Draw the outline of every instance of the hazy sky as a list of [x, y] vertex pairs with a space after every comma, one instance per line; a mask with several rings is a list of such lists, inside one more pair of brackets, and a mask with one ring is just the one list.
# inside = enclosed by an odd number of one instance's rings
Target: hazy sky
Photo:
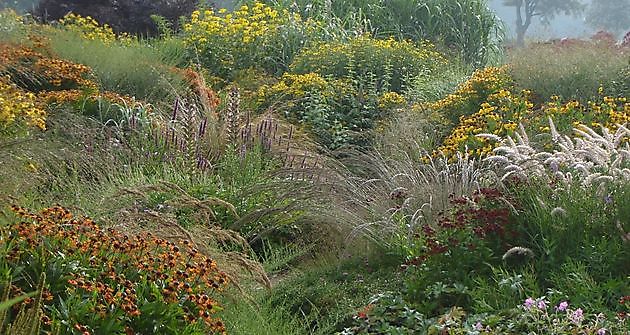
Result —
[[[527, 33], [528, 38], [544, 39], [570, 37], [590, 37], [595, 33], [594, 29], [587, 25], [584, 20], [584, 14], [576, 17], [563, 15], [559, 15], [552, 21], [550, 26], [543, 25], [535, 18]], [[514, 27], [516, 16], [516, 11], [514, 7], [507, 7], [502, 5], [503, 0], [490, 0], [489, 5], [505, 21], [508, 31], [508, 36], [513, 36], [514, 32]], [[586, 3], [590, 3], [590, 1], [583, 1]]]

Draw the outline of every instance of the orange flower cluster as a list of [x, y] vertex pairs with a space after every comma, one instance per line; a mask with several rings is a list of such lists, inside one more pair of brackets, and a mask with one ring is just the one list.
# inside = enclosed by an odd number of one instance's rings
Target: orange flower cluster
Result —
[[206, 82], [202, 74], [190, 68], [180, 69], [173, 66], [172, 71], [182, 76], [188, 85], [189, 89], [194, 93], [198, 95], [204, 105], [205, 105], [211, 110], [215, 110], [220, 103], [220, 99], [214, 90], [207, 86]]
[[134, 99], [135, 98], [123, 95], [121, 95], [115, 92], [107, 91], [100, 92], [92, 90], [69, 89], [71, 90], [51, 91], [42, 91], [37, 94], [38, 100], [46, 104], [63, 104], [81, 102], [88, 102], [95, 103], [102, 99], [106, 100], [113, 103], [120, 103], [130, 108], [146, 107], [148, 106], [150, 112], [150, 106]]
[[97, 88], [97, 84], [93, 81], [87, 78], [92, 77], [92, 70], [87, 66], [80, 64], [76, 64], [65, 60], [42, 57], [37, 60], [34, 65], [34, 69], [36, 73], [43, 76], [47, 82], [56, 87], [69, 86], [75, 86], [89, 88]]
[[184, 242], [181, 247], [171, 242], [153, 236], [149, 233], [133, 236], [129, 236], [113, 229], [104, 229], [88, 218], [75, 218], [71, 212], [60, 206], [51, 207], [38, 213], [32, 213], [23, 208], [14, 206], [13, 211], [24, 220], [11, 226], [10, 230], [17, 241], [25, 242], [28, 247], [18, 247], [19, 243], [15, 243], [7, 255], [9, 262], [18, 260], [22, 255], [28, 256], [33, 251], [48, 249], [50, 253], [62, 253], [68, 257], [77, 257], [90, 264], [80, 264], [84, 270], [80, 273], [72, 273], [68, 282], [70, 291], [83, 291], [97, 299], [93, 313], [104, 317], [111, 308], [120, 308], [128, 318], [143, 317], [139, 304], [156, 298], [145, 296], [139, 297], [136, 290], [139, 285], [153, 285], [162, 292], [163, 304], [180, 304], [185, 312], [184, 320], [193, 324], [201, 319], [214, 332], [225, 333], [224, 323], [213, 315], [220, 310], [219, 303], [210, 297], [211, 292], [223, 289], [229, 281], [227, 275], [219, 270], [215, 261], [198, 252], [190, 242]]
[[0, 72], [5, 72], [14, 73], [31, 78], [30, 81], [40, 86], [44, 86], [48, 85], [54, 88], [97, 88], [97, 84], [92, 80], [94, 76], [91, 69], [84, 65], [50, 57], [25, 46], [0, 43]]

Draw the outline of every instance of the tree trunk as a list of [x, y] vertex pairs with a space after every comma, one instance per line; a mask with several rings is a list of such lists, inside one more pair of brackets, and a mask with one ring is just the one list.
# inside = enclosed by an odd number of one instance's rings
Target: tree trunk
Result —
[[516, 28], [517, 37], [516, 40], [516, 46], [519, 47], [523, 47], [525, 46], [525, 42], [524, 40], [526, 31], [526, 27], [522, 26]]
[[[531, 17], [530, 6], [529, 2], [525, 1], [519, 1], [516, 5], [516, 35], [517, 33], [516, 46], [519, 47], [524, 47], [525, 43], [524, 38], [525, 38], [525, 34], [528, 28], [531, 23]], [[525, 20], [523, 20], [522, 11], [522, 7], [525, 3]]]

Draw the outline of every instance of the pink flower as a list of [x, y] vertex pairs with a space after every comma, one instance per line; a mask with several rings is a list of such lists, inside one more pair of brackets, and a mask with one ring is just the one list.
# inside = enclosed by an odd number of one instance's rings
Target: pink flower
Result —
[[531, 309], [536, 303], [536, 301], [535, 300], [531, 298], [527, 298], [525, 301], [524, 305], [526, 309]]
[[605, 335], [607, 334], [607, 330], [605, 328], [601, 328], [597, 331], [597, 335]]
[[559, 311], [566, 311], [566, 310], [568, 307], [568, 302], [564, 301], [562, 302], [557, 306], [556, 305], [556, 310]]
[[477, 322], [477, 324], [475, 326], [475, 330], [479, 331], [483, 330], [483, 326], [481, 322]]
[[538, 309], [544, 310], [545, 308], [546, 310], [547, 305], [545, 301], [543, 300], [539, 300], [541, 301], [538, 301], [537, 305]]
[[581, 308], [579, 308], [573, 312], [570, 316], [570, 318], [574, 323], [578, 324], [582, 322], [583, 320], [583, 312]]

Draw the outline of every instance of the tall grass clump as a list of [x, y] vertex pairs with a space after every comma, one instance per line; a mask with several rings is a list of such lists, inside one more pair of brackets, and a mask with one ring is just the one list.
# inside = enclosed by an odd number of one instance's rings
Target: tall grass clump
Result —
[[173, 91], [181, 90], [185, 86], [184, 81], [174, 67], [183, 64], [183, 51], [177, 51], [178, 46], [165, 42], [157, 42], [153, 45], [148, 41], [131, 41], [127, 44], [117, 43], [105, 43], [100, 40], [88, 40], [78, 35], [74, 32], [54, 31], [50, 36], [50, 48], [62, 58], [89, 66], [95, 74], [99, 85], [104, 89], [135, 97], [142, 100], [163, 100], [172, 96]]
[[[599, 87], [603, 87], [606, 92], [612, 86], [623, 84], [611, 84], [619, 82], [627, 82], [627, 75], [624, 79], [622, 75], [630, 60], [630, 56], [626, 50], [602, 42], [574, 41], [569, 41], [565, 43], [536, 44], [524, 49], [515, 49], [509, 53], [507, 61], [510, 65], [510, 74], [516, 83], [522, 88], [532, 90], [537, 96], [538, 102], [543, 101], [554, 95], [559, 96], [566, 100], [578, 100], [584, 102], [598, 98]], [[629, 92], [616, 90], [615, 94], [628, 96]]]

